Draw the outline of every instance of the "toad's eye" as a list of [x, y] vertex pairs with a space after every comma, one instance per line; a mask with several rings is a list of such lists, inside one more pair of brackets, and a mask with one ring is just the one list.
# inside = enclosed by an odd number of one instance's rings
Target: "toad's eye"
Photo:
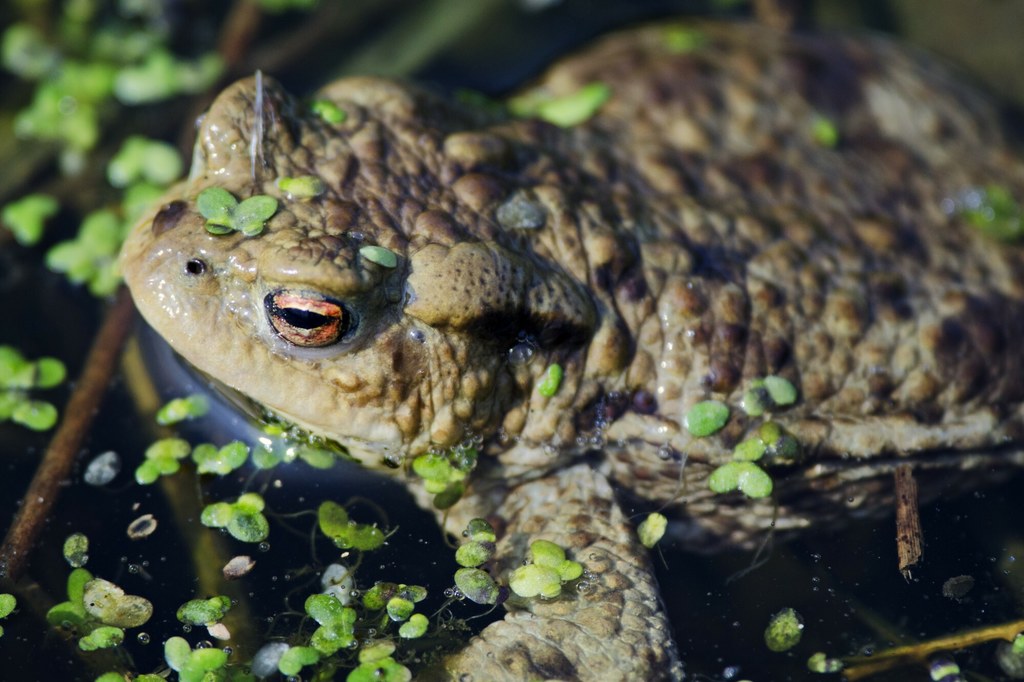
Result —
[[282, 290], [267, 295], [263, 301], [270, 321], [277, 334], [290, 343], [297, 346], [311, 348], [327, 346], [340, 340], [347, 332], [352, 325], [351, 313], [341, 304], [333, 300], [307, 293]]

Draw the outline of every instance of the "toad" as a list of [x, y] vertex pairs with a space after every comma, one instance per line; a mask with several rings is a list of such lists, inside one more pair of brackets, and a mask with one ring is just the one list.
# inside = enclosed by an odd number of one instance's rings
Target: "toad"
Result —
[[[1014, 344], [1024, 336], [1024, 250], [978, 227], [1014, 227], [1015, 206], [992, 209], [994, 195], [1024, 196], [1024, 172], [991, 103], [930, 61], [883, 40], [785, 34], [755, 25], [648, 26], [610, 36], [555, 65], [523, 93], [518, 102], [569, 102], [586, 90], [599, 90], [595, 109], [562, 124], [475, 108], [407, 84], [374, 78], [345, 78], [303, 103], [268, 79], [237, 82], [219, 96], [201, 122], [190, 176], [135, 227], [122, 253], [125, 278], [144, 318], [190, 363], [291, 423], [336, 442], [364, 466], [395, 472], [428, 508], [432, 499], [409, 465], [414, 458], [470, 445], [480, 453], [461, 498], [446, 512], [449, 530], [480, 516], [500, 521], [494, 575], [521, 564], [532, 540], [552, 540], [587, 570], [588, 589], [518, 606], [445, 661], [443, 673], [457, 679], [587, 679], [680, 677], [682, 671], [647, 556], [623, 505], [668, 505], [676, 513], [677, 537], [697, 548], [750, 545], [766, 534], [819, 526], [871, 508], [891, 508], [893, 467], [909, 463], [926, 488], [929, 477], [970, 479], [972, 469], [1022, 461], [1024, 358]], [[799, 452], [757, 463], [773, 480], [771, 497], [713, 493], [708, 478], [765, 425], [799, 444]], [[730, 408], [724, 429], [696, 437], [686, 415], [708, 399]], [[749, 409], [766, 376], [796, 389], [796, 402]], [[209, 207], [210, 188], [235, 208]]]

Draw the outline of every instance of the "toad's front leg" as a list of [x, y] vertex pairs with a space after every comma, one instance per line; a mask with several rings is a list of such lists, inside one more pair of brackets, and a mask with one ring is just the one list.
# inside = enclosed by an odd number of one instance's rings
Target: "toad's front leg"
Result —
[[682, 679], [682, 669], [669, 625], [662, 608], [649, 558], [615, 499], [610, 485], [605, 477], [582, 463], [510, 489], [493, 513], [506, 527], [497, 544], [497, 566], [504, 577], [522, 564], [531, 543], [545, 539], [565, 549], [568, 557], [584, 565], [583, 589], [575, 589], [570, 582], [557, 598], [515, 600], [504, 619], [487, 627], [460, 652], [444, 660], [443, 669], [434, 671], [437, 678], [488, 680], [557, 679], [569, 680]]

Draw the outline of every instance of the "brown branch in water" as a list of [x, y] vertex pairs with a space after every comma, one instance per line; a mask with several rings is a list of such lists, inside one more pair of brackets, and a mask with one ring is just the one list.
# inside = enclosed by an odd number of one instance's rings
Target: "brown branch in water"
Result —
[[918, 487], [909, 464], [900, 464], [894, 471], [896, 515], [896, 534], [898, 561], [898, 567], [905, 579], [909, 580], [911, 576], [910, 571], [923, 557], [923, 536], [918, 505]]
[[133, 318], [134, 307], [126, 289], [122, 287], [108, 312], [87, 356], [83, 371], [76, 384], [64, 411], [63, 417], [23, 498], [21, 506], [0, 548], [0, 576], [17, 582], [26, 566], [33, 546], [57, 499], [60, 489], [67, 481], [77, 454], [98, 410], [99, 405], [114, 373], [123, 343], [129, 332]]
[[844, 677], [852, 682], [880, 672], [905, 665], [916, 663], [926, 666], [929, 657], [936, 653], [966, 648], [998, 639], [1012, 642], [1019, 633], [1024, 632], [1024, 620], [1017, 620], [963, 632], [915, 644], [907, 645], [877, 652], [869, 658], [842, 659], [846, 666], [843, 672]]
[[242, 61], [245, 57], [262, 20], [263, 13], [258, 4], [252, 0], [236, 0], [229, 13], [219, 34], [217, 50], [224, 62], [228, 72], [233, 71]]

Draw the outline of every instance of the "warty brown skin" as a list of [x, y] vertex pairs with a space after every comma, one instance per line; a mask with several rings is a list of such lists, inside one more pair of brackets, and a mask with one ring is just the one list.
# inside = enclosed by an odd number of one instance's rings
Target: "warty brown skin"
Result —
[[[991, 104], [927, 60], [883, 41], [784, 35], [753, 26], [701, 25], [705, 45], [674, 53], [664, 25], [615, 34], [555, 66], [531, 87], [559, 97], [597, 80], [611, 86], [612, 97], [591, 120], [568, 129], [474, 111], [407, 85], [367, 78], [344, 79], [319, 92], [348, 114], [341, 124], [326, 123], [270, 82], [259, 109], [252, 79], [223, 92], [202, 122], [191, 175], [132, 233], [123, 253], [125, 276], [143, 316], [191, 363], [305, 428], [338, 441], [367, 466], [388, 467], [428, 451], [474, 440], [485, 454], [467, 495], [451, 512], [450, 529], [483, 514], [507, 520], [498, 565], [521, 562], [528, 538], [555, 539], [597, 576], [591, 593], [513, 611], [449, 663], [449, 673], [461, 670], [584, 679], [621, 668], [623, 676], [681, 674], [648, 564], [612, 494], [611, 482], [631, 497], [678, 501], [686, 535], [695, 546], [755, 542], [772, 523], [785, 530], [887, 503], [892, 465], [910, 460], [918, 471], [1020, 461], [1024, 359], [1014, 343], [1024, 335], [1024, 250], [983, 237], [949, 206], [967, 191], [996, 183], [1023, 197], [1024, 176]], [[759, 422], [737, 408], [750, 380], [770, 374], [787, 377], [801, 392], [798, 404], [772, 417], [803, 443], [804, 463], [775, 469], [775, 500], [710, 495], [706, 477]], [[322, 293], [343, 302], [358, 320], [353, 333], [334, 346], [314, 350], [291, 348], [268, 325], [263, 297], [283, 289]], [[194, 203], [199, 191], [220, 186], [240, 197], [270, 193], [282, 206], [257, 238], [208, 235]], [[712, 397], [734, 408], [726, 429], [710, 438], [692, 439], [682, 421], [690, 405]], [[275, 187], [277, 177], [318, 175], [328, 190], [312, 201], [288, 198]], [[551, 399], [534, 390], [548, 366], [556, 361], [566, 370], [562, 386]], [[358, 254], [367, 243], [396, 252], [398, 268], [383, 268]], [[814, 140], [815, 117], [830, 119], [840, 134], [834, 149]], [[256, 120], [266, 129], [250, 154]], [[526, 361], [511, 361], [511, 351], [533, 350]], [[199, 258], [206, 266], [198, 276], [185, 266]], [[428, 500], [410, 474], [410, 488]]]

